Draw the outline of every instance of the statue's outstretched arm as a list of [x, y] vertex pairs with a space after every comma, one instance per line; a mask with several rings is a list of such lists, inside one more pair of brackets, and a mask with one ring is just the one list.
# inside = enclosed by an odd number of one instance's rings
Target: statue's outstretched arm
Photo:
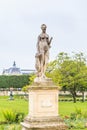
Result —
[[48, 43], [50, 49], [51, 46], [50, 45], [53, 38], [54, 37], [51, 37]]
[[52, 36], [49, 41], [49, 45], [50, 45], [53, 38]]

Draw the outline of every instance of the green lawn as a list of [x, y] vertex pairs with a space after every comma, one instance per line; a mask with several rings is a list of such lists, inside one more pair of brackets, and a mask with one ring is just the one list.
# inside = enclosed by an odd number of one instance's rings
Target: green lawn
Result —
[[[9, 100], [8, 97], [3, 97], [5, 98], [0, 97], [0, 121], [3, 121], [4, 119], [3, 114], [2, 113], [3, 109], [12, 109], [18, 111], [16, 112], [21, 112], [25, 113], [26, 116], [28, 113], [28, 101], [24, 100], [25, 99], [16, 98], [13, 100]], [[83, 102], [72, 103], [74, 102], [59, 102], [59, 115], [63, 116], [68, 115], [70, 115], [70, 113], [74, 112], [76, 107], [79, 108], [81, 108], [82, 111], [87, 111], [87, 102], [81, 103]], [[77, 129], [75, 130], [79, 130], [81, 129]], [[1, 127], [0, 130], [2, 130]], [[76, 129], [71, 129], [74, 130]], [[86, 130], [87, 130], [87, 129], [83, 129]]]
[[62, 115], [71, 115], [69, 114], [75, 111], [75, 108], [79, 108], [83, 111], [86, 111], [87, 113], [87, 101], [83, 103], [81, 102], [74, 103], [72, 102], [59, 102], [59, 114]]
[[25, 113], [26, 116], [28, 112], [28, 101], [27, 101], [23, 99], [17, 98], [19, 99], [15, 98], [14, 100], [9, 100], [8, 97], [4, 97], [6, 98], [0, 98], [0, 121], [4, 120], [2, 112], [4, 109], [11, 109], [15, 111], [16, 109], [17, 112], [21, 112]]

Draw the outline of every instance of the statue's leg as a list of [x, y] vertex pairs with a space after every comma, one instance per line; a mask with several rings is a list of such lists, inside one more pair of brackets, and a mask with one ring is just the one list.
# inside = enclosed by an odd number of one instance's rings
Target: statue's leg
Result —
[[36, 62], [35, 66], [37, 73], [36, 72], [37, 77], [39, 77], [40, 69], [40, 64], [39, 57], [36, 57]]
[[49, 57], [48, 52], [45, 53], [45, 57], [44, 70], [44, 74], [45, 74], [48, 62]]
[[44, 53], [42, 53], [41, 58], [40, 66], [41, 70], [41, 78], [43, 76], [44, 68]]

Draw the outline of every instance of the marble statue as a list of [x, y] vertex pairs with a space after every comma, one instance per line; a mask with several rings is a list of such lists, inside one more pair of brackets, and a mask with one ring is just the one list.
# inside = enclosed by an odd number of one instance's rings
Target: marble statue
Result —
[[51, 78], [47, 78], [45, 75], [49, 58], [49, 50], [51, 46], [52, 36], [50, 39], [49, 36], [46, 32], [46, 28], [47, 28], [45, 24], [42, 24], [41, 26], [42, 32], [38, 37], [37, 47], [37, 51], [35, 57], [36, 61], [35, 65], [37, 73], [36, 74], [36, 78], [35, 78], [33, 83], [29, 87], [29, 101], [29, 112], [27, 116], [26, 118], [25, 116], [24, 122], [21, 122], [22, 128], [22, 130], [67, 130], [68, 128], [61, 118], [60, 118], [58, 110], [59, 106], [58, 101], [58, 96], [59, 92], [58, 90], [59, 88], [53, 82]]
[[45, 73], [47, 66], [49, 58], [49, 50], [51, 46], [50, 43], [51, 45], [52, 37], [49, 39], [49, 36], [46, 32], [46, 28], [48, 27], [44, 24], [42, 24], [41, 27], [42, 32], [38, 37], [37, 48], [37, 52], [35, 56], [36, 61], [35, 66], [37, 72], [36, 73], [36, 77], [37, 75], [36, 79], [40, 80], [48, 78], [45, 76]]

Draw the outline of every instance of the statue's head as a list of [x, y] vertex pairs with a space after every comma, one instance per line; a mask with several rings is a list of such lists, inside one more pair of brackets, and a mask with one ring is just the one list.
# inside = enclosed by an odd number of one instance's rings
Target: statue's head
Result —
[[42, 24], [41, 27], [42, 30], [45, 31], [46, 31], [47, 26], [44, 24]]

